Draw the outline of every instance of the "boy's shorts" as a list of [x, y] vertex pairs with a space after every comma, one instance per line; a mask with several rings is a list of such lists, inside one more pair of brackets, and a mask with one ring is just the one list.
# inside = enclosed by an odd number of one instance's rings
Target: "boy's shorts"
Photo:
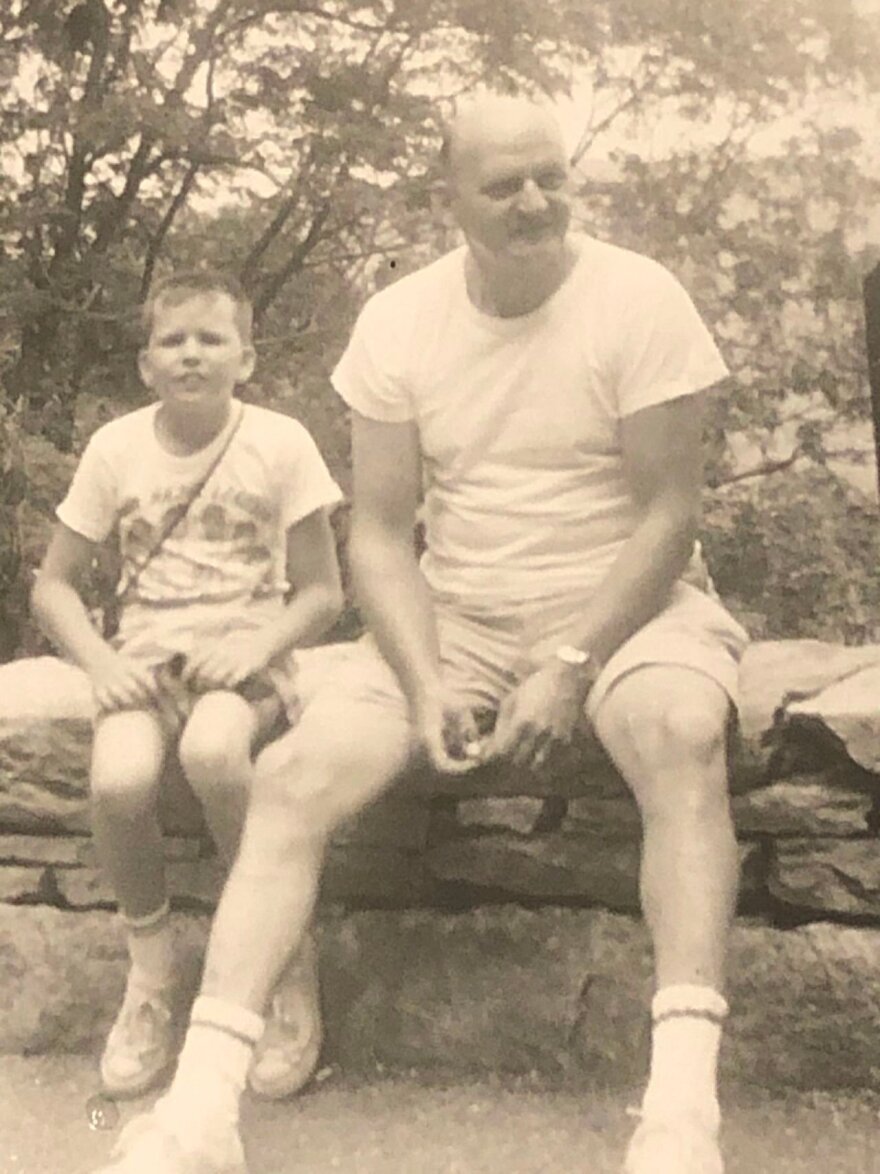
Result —
[[[191, 688], [182, 679], [188, 653], [195, 647], [230, 634], [256, 630], [267, 621], [264, 608], [250, 613], [245, 609], [235, 612], [225, 608], [214, 615], [193, 616], [191, 608], [156, 608], [151, 613], [143, 609], [124, 623], [112, 643], [119, 652], [154, 671], [160, 694], [159, 714], [169, 734], [178, 735], [203, 691]], [[250, 703], [257, 716], [257, 739], [261, 744], [297, 720], [300, 710], [297, 688], [297, 656], [292, 649], [275, 656], [264, 669], [248, 677], [234, 691]]]

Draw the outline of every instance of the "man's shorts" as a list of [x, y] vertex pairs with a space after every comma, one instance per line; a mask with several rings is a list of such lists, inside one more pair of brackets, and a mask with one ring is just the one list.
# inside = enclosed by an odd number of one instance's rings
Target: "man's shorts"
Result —
[[[441, 600], [435, 607], [444, 678], [454, 696], [475, 710], [495, 710], [503, 698], [542, 661], [550, 657], [559, 644], [576, 641], [583, 599], [526, 602], [503, 614], [486, 608], [463, 608]], [[622, 645], [602, 668], [587, 700], [587, 716], [592, 720], [611, 689], [628, 674], [651, 665], [679, 666], [714, 680], [737, 706], [738, 663], [750, 638], [716, 598], [682, 581], [674, 587], [667, 606]], [[370, 635], [353, 645], [313, 650], [302, 663], [299, 692], [304, 707], [319, 693], [329, 705], [335, 695], [342, 707], [348, 699], [406, 712], [406, 704], [394, 673], [381, 656]]]

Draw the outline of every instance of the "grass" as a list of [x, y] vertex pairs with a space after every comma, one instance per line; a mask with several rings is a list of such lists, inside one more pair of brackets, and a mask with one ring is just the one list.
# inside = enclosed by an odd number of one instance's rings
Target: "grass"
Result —
[[[329, 1174], [336, 1171], [370, 1174], [617, 1174], [631, 1125], [624, 1096], [587, 1094], [522, 1082], [499, 1081], [427, 1083], [422, 1079], [386, 1078], [355, 1084], [332, 1073], [292, 1105], [247, 1103], [243, 1120], [253, 1174]], [[757, 1093], [728, 1097], [725, 1137], [728, 1174], [880, 1174], [880, 1101], [869, 1095], [790, 1094], [776, 1097]], [[0, 1058], [0, 1174], [88, 1174], [107, 1156], [115, 1133], [90, 1130], [84, 1105], [95, 1089], [93, 1064], [83, 1057], [16, 1058]], [[124, 1107], [123, 1119], [142, 1106]]]

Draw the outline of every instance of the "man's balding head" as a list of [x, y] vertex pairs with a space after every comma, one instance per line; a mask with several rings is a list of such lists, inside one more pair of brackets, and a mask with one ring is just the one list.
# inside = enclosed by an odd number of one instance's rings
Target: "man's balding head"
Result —
[[460, 99], [444, 128], [441, 156], [449, 178], [454, 182], [455, 175], [470, 157], [496, 145], [500, 148], [531, 136], [542, 135], [548, 140], [558, 143], [561, 153], [565, 153], [562, 131], [552, 108], [547, 104], [528, 97], [507, 95], [485, 91]]

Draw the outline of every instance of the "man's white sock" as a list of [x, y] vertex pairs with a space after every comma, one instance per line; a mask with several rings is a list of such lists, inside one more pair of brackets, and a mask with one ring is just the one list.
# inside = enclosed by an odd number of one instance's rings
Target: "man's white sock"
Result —
[[211, 1128], [212, 1123], [237, 1123], [240, 1097], [244, 1089], [254, 1046], [262, 1034], [264, 1022], [261, 1016], [235, 1004], [214, 997], [200, 996], [193, 1005], [190, 1022], [173, 1081], [168, 1091], [157, 1104], [157, 1111], [178, 1136], [191, 1137]]
[[717, 1126], [720, 1119], [717, 1095], [717, 1076], [718, 1056], [723, 1023], [728, 1013], [728, 1004], [722, 995], [710, 987], [682, 984], [664, 988], [655, 995], [652, 1005], [652, 1050], [650, 1075], [642, 1107], [645, 1116], [663, 1116], [680, 1112], [695, 1112], [705, 1117], [709, 1126]]
[[175, 961], [174, 940], [169, 904], [167, 899], [159, 909], [143, 917], [135, 918], [123, 915], [127, 936], [127, 946], [132, 965], [131, 981], [141, 989], [156, 993], [165, 991], [175, 983]]

